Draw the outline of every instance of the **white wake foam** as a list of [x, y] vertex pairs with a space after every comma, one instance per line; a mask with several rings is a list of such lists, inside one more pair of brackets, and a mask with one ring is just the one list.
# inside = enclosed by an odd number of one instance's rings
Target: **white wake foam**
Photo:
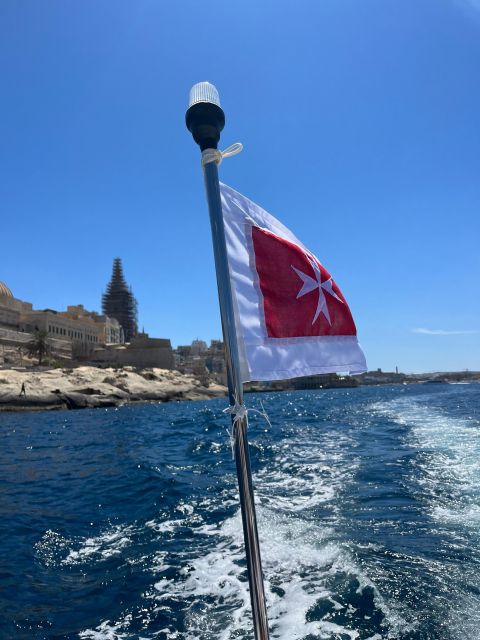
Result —
[[48, 566], [72, 565], [102, 561], [120, 554], [124, 548], [131, 544], [131, 536], [134, 527], [123, 525], [116, 525], [95, 536], [89, 536], [67, 539], [57, 532], [48, 529], [35, 545], [35, 551], [38, 557]]
[[[300, 427], [279, 443], [272, 444], [273, 458], [255, 474], [258, 522], [272, 640], [300, 640], [309, 637], [321, 640], [358, 640], [360, 635], [354, 624], [338, 624], [338, 619], [328, 613], [322, 615], [320, 620], [312, 620], [312, 612], [319, 603], [328, 602], [330, 611], [348, 613], [349, 605], [341, 604], [330, 586], [337, 576], [346, 576], [358, 585], [358, 593], [367, 587], [373, 590], [376, 607], [382, 611], [391, 630], [397, 628], [396, 618], [378, 592], [336, 535], [334, 516], [327, 521], [316, 516], [316, 508], [336, 514], [339, 500], [355, 472], [355, 464], [345, 454], [351, 444], [347, 434]], [[198, 502], [180, 502], [169, 518], [160, 516], [147, 522], [146, 526], [157, 538], [158, 550], [151, 559], [152, 587], [144, 595], [152, 614], [163, 613], [172, 621], [170, 626], [148, 637], [163, 640], [239, 640], [253, 637], [250, 602], [244, 556], [242, 523], [239, 508], [216, 525], [211, 522], [212, 513], [239, 505], [232, 497], [232, 485], [209, 495]], [[122, 639], [126, 628], [124, 620], [104, 622], [102, 626], [84, 631], [81, 637], [99, 640]], [[179, 540], [185, 540], [181, 551], [165, 551], [165, 545], [172, 542], [179, 546]], [[369, 640], [381, 640], [398, 636], [374, 634]], [[207, 523], [202, 518], [201, 512], [209, 514]]]
[[419, 452], [420, 474], [417, 481], [421, 484], [423, 494], [429, 501], [430, 514], [433, 519], [446, 523], [458, 523], [465, 527], [477, 528], [480, 523], [480, 425], [478, 420], [450, 416], [428, 405], [420, 399], [403, 398], [387, 403], [380, 403], [374, 406], [376, 411], [399, 423], [410, 426], [408, 443]]
[[[431, 398], [420, 396], [416, 398], [404, 398], [374, 405], [375, 411], [399, 424], [407, 426], [406, 444], [417, 452], [415, 463], [417, 469], [414, 479], [417, 485], [417, 498], [423, 503], [426, 513], [436, 524], [443, 540], [450, 540], [449, 547], [455, 554], [467, 554], [462, 565], [458, 559], [451, 562], [449, 558], [449, 550], [438, 552], [446, 554], [445, 561], [424, 561], [432, 578], [431, 588], [433, 597], [438, 601], [449, 637], [453, 640], [480, 640], [480, 581], [477, 568], [480, 544], [480, 422], [473, 417], [459, 417], [447, 414], [448, 408], [444, 410], [434, 408], [428, 403]], [[468, 554], [472, 555], [473, 561], [468, 561]]]

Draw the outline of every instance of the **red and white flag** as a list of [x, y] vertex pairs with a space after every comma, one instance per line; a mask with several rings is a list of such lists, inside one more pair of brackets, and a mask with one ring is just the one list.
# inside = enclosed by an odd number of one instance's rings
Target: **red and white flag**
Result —
[[242, 382], [283, 379], [333, 372], [359, 373], [366, 370], [365, 357], [357, 341], [355, 325], [348, 305], [336, 283], [314, 255], [280, 222], [247, 198], [221, 183], [221, 195], [231, 282], [233, 293]]

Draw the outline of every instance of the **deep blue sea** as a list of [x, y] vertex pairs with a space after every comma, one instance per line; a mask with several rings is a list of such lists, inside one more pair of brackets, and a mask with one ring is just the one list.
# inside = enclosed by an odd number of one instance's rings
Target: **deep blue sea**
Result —
[[[234, 466], [227, 433], [226, 399], [202, 402], [129, 406], [117, 409], [27, 414], [0, 414], [0, 639], [180, 640], [216, 640], [253, 639]], [[298, 640], [479, 640], [480, 632], [480, 384], [427, 384], [423, 385], [272, 393], [260, 396], [271, 419], [271, 429], [261, 417], [252, 414], [250, 428], [251, 452], [272, 639]], [[259, 408], [260, 395], [246, 395], [247, 406]]]

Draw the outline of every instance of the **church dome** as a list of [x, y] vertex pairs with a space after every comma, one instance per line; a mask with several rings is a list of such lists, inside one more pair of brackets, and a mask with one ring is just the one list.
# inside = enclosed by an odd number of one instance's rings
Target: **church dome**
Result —
[[8, 286], [4, 283], [0, 281], [0, 297], [3, 296], [10, 298], [13, 298], [13, 295], [11, 291]]

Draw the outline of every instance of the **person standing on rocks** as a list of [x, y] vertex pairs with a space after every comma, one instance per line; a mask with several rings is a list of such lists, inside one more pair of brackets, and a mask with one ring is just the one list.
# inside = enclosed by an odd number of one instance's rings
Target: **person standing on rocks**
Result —
[[21, 390], [19, 396], [19, 397], [24, 396], [25, 398], [26, 394], [25, 382], [22, 382]]

